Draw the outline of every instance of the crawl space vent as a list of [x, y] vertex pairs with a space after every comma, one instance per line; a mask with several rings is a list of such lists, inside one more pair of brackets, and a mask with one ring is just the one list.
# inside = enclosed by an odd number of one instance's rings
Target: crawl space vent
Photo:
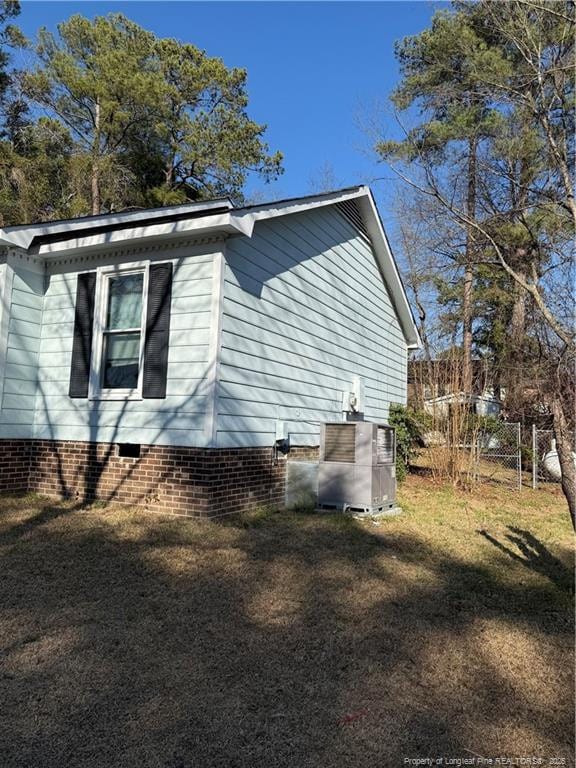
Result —
[[140, 458], [140, 444], [124, 443], [126, 444], [117, 444], [117, 453], [118, 457], [127, 458]]

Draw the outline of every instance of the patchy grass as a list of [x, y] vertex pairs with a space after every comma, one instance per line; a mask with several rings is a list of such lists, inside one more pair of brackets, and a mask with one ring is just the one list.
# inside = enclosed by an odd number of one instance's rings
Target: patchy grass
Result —
[[0, 499], [0, 651], [1, 765], [13, 768], [157, 768], [289, 766], [296, 768], [403, 766], [405, 757], [537, 756], [572, 760], [573, 707], [572, 536], [561, 496], [554, 490], [517, 492], [482, 486], [474, 495], [436, 486], [424, 478], [410, 478], [400, 492], [405, 515], [376, 522], [327, 515], [275, 514], [268, 510], [218, 522], [187, 521], [115, 507], [82, 509], [36, 497]]

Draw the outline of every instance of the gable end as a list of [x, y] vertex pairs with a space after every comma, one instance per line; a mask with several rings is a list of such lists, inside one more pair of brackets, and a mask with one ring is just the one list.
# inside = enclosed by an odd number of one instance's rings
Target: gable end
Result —
[[355, 200], [351, 199], [338, 202], [334, 205], [339, 211], [348, 221], [351, 225], [363, 235], [368, 242], [370, 242], [370, 237], [367, 229], [365, 225], [363, 217]]

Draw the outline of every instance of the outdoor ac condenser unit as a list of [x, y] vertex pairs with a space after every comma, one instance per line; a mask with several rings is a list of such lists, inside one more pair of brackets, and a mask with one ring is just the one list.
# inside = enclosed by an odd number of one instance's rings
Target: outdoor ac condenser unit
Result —
[[318, 485], [318, 504], [320, 509], [337, 509], [364, 514], [376, 514], [394, 510], [396, 506], [395, 447], [395, 430], [390, 426], [361, 421], [326, 423], [322, 425]]

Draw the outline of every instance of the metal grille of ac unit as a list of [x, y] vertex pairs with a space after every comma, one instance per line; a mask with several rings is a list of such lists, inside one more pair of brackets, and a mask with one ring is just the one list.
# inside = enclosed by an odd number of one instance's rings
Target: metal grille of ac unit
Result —
[[394, 462], [394, 433], [392, 430], [385, 427], [379, 427], [377, 431], [377, 460], [378, 464], [390, 464]]
[[323, 460], [331, 462], [349, 462], [353, 463], [355, 460], [355, 424], [337, 424], [334, 423], [326, 425], [325, 434], [324, 453]]

